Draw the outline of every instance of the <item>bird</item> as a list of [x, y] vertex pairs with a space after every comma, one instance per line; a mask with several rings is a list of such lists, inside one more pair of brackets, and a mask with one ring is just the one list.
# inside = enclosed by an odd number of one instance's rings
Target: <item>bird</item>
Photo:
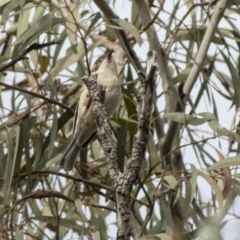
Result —
[[[84, 84], [81, 91], [77, 107], [74, 115], [74, 119], [72, 139], [70, 143], [65, 152], [61, 158], [58, 165], [66, 171], [70, 171], [72, 169], [81, 149], [87, 146], [95, 135], [97, 131], [97, 128], [93, 111], [93, 103], [89, 92], [85, 84]], [[97, 84], [102, 84], [106, 86], [104, 102], [106, 111], [108, 117], [112, 116], [119, 108], [122, 100], [121, 84], [118, 75], [117, 66], [115, 61], [112, 56], [113, 50], [112, 50], [97, 59], [91, 71], [91, 75], [97, 75]]]

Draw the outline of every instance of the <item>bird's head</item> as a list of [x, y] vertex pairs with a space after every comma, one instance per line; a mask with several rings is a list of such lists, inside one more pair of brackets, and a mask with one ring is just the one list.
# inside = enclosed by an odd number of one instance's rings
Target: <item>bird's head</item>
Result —
[[98, 58], [95, 63], [93, 67], [92, 72], [99, 72], [108, 71], [112, 71], [112, 72], [117, 74], [117, 69], [116, 62], [114, 60], [112, 55], [113, 51], [113, 49], [106, 54]]

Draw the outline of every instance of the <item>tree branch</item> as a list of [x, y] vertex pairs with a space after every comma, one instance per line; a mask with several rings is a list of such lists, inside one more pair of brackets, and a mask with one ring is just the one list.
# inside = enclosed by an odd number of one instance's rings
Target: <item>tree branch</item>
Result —
[[19, 61], [24, 59], [28, 59], [28, 58], [24, 56], [27, 55], [30, 51], [34, 50], [38, 50], [43, 48], [47, 46], [55, 45], [56, 44], [60, 44], [61, 42], [61, 40], [55, 41], [57, 40], [52, 40], [54, 41], [51, 41], [47, 43], [40, 44], [38, 43], [34, 43], [32, 44], [26, 49], [21, 53], [14, 59], [8, 63], [0, 67], [0, 72], [1, 72], [12, 66], [13, 66]]
[[227, 8], [228, 4], [231, 1], [225, 0], [218, 0], [215, 6], [213, 14], [207, 28], [200, 46], [195, 59], [194, 64], [184, 86], [183, 91], [186, 95], [186, 99], [187, 99], [196, 80], [201, 69], [203, 63], [205, 59], [211, 42], [214, 34], [217, 28], [218, 24], [222, 17], [226, 8]]
[[29, 91], [23, 88], [16, 86], [11, 85], [1, 82], [0, 81], [0, 85], [10, 89], [13, 89], [33, 96], [44, 100], [48, 103], [57, 105], [70, 112], [70, 113], [74, 113], [74, 111], [70, 108], [60, 102], [57, 101], [53, 99], [48, 98], [42, 95], [35, 92]]
[[118, 227], [117, 240], [123, 240], [130, 239], [131, 231], [132, 229], [130, 223], [130, 213], [131, 209], [130, 200], [130, 193], [135, 182], [137, 178], [141, 168], [142, 162], [145, 156], [145, 151], [148, 140], [148, 136], [150, 116], [152, 104], [154, 84], [154, 76], [156, 69], [157, 52], [153, 50], [148, 52], [147, 70], [145, 79], [142, 84], [140, 101], [138, 105], [138, 130], [134, 140], [134, 142], [131, 159], [130, 159], [125, 172], [119, 174], [116, 192], [116, 196], [118, 216]]
[[156, 69], [157, 52], [151, 49], [148, 53], [147, 67], [145, 79], [142, 83], [141, 92], [140, 90], [141, 95], [138, 95], [138, 130], [134, 140], [133, 151], [125, 172], [121, 173], [119, 170], [117, 160], [116, 147], [111, 138], [111, 129], [108, 123], [105, 109], [103, 101], [105, 94], [105, 88], [102, 84], [98, 85], [96, 80], [96, 76], [83, 77], [83, 81], [87, 86], [93, 101], [93, 110], [96, 120], [98, 135], [104, 151], [108, 164], [109, 173], [112, 184], [115, 191], [117, 208], [117, 217], [118, 215], [117, 223], [118, 227], [117, 238], [119, 240], [126, 240], [130, 239], [132, 228], [130, 224], [130, 211], [131, 213], [130, 194], [133, 186], [136, 181], [141, 168], [142, 162], [145, 156], [145, 151], [148, 140], [148, 136], [150, 117], [152, 105], [154, 82], [154, 76]]
[[105, 91], [106, 87], [100, 84], [99, 86], [97, 83], [97, 75], [93, 75], [89, 77], [85, 77], [81, 78], [86, 85], [89, 91], [93, 101], [93, 110], [96, 120], [97, 129], [99, 138], [105, 155], [108, 162], [108, 166], [110, 178], [112, 184], [115, 190], [118, 174], [119, 176], [119, 170], [117, 160], [117, 154], [116, 147], [111, 138], [111, 132], [112, 134], [111, 128], [108, 123], [106, 112], [103, 100], [105, 96]]
[[[64, 177], [67, 179], [69, 179], [77, 182], [81, 182], [91, 186], [96, 187], [103, 189], [105, 189], [109, 191], [112, 191], [112, 189], [111, 187], [104, 184], [99, 183], [90, 181], [90, 180], [85, 179], [80, 176], [78, 176], [78, 177], [62, 173], [50, 170], [35, 170], [30, 172], [30, 175], [46, 175], [50, 174], [59, 176]], [[14, 177], [14, 181], [17, 182], [21, 181], [23, 179], [28, 176], [28, 173], [23, 173], [21, 174], [16, 174]]]
[[[120, 43], [128, 58], [130, 62], [138, 73], [139, 70], [143, 71], [142, 65], [141, 64], [130, 44], [124, 31], [117, 29], [113, 29], [115, 30]], [[112, 25], [116, 25], [119, 26], [111, 19], [118, 19], [118, 17], [112, 10], [106, 2], [107, 1], [101, 0], [94, 0], [95, 3], [99, 8], [105, 15]], [[155, 110], [153, 113], [155, 121], [154, 122], [155, 125], [157, 130], [156, 129], [159, 138], [162, 138], [164, 133], [163, 128], [163, 126], [160, 118], [159, 117], [159, 113], [155, 102], [154, 105]], [[159, 47], [161, 48], [156, 48], [155, 46], [150, 44], [150, 49], [157, 50], [158, 54], [162, 54], [161, 46], [160, 45], [158, 40], [157, 39]], [[150, 18], [146, 19], [147, 27], [149, 27], [149, 23], [153, 20], [149, 17]], [[168, 68], [168, 66], [164, 66], [163, 69], [159, 67], [161, 75], [161, 69], [162, 71], [166, 68]], [[141, 75], [139, 73], [139, 78], [142, 79]], [[145, 12], [146, 10], [147, 9], [142, 10]], [[136, 0], [136, 4], [138, 4], [137, 2]]]
[[[176, 192], [179, 187], [184, 180], [184, 178], [182, 178], [171, 188], [169, 188], [165, 190], [156, 192], [153, 197], [152, 205], [150, 207], [148, 212], [142, 225], [142, 227], [141, 232], [137, 235], [140, 237], [142, 236], [150, 219], [151, 219], [154, 208], [154, 207], [156, 200], [160, 199], [163, 195], [168, 193], [175, 192]], [[186, 176], [186, 178], [190, 178], [190, 176]]]

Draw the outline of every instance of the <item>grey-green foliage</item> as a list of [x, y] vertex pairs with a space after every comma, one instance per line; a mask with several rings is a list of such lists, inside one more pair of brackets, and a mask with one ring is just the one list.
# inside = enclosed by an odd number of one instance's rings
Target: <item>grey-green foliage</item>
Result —
[[[221, 231], [228, 222], [227, 215], [237, 218], [231, 208], [240, 188], [238, 167], [240, 160], [237, 154], [240, 141], [238, 120], [234, 117], [238, 113], [240, 73], [239, 65], [240, 33], [238, 28], [240, 15], [239, 8], [234, 4], [229, 5], [210, 43], [211, 45], [188, 101], [184, 103], [178, 86], [184, 84], [191, 71], [197, 54], [215, 7], [215, 1], [197, 3], [193, 5], [192, 1], [153, 1], [150, 8], [152, 23], [141, 22], [135, 1], [107, 1], [111, 8], [120, 18], [114, 19], [103, 14], [92, 1], [30, 1], [26, 0], [16, 1], [5, 0], [0, 3], [1, 24], [0, 47], [0, 67], [17, 56], [34, 42], [45, 43], [55, 40], [62, 40], [59, 44], [30, 52], [27, 57], [1, 73], [1, 81], [16, 88], [1, 86], [0, 105], [0, 199], [1, 239], [29, 239], [33, 236], [37, 239], [81, 239], [104, 239], [115, 237], [116, 209], [114, 198], [109, 191], [110, 185], [107, 164], [97, 138], [81, 154], [81, 160], [77, 163], [74, 172], [58, 174], [58, 161], [71, 138], [73, 112], [37, 97], [34, 93], [59, 101], [74, 110], [82, 84], [81, 77], [87, 73], [86, 58], [91, 67], [96, 57], [103, 53], [106, 49], [115, 48], [120, 41], [115, 29], [124, 31], [144, 70], [147, 57], [145, 49], [150, 48], [151, 39], [146, 38], [144, 26], [153, 24], [171, 73], [173, 86], [163, 90], [161, 79], [162, 72], [158, 72], [155, 91], [155, 100], [146, 156], [140, 175], [141, 183], [137, 182], [132, 191], [132, 225], [136, 237], [142, 230], [141, 239], [222, 239]], [[117, 145], [119, 168], [123, 171], [131, 151], [137, 127], [136, 99], [133, 92], [133, 85], [138, 86], [138, 76], [130, 58], [124, 62], [123, 76], [123, 101], [120, 111], [110, 121], [118, 137], [112, 136]], [[165, 94], [170, 91], [174, 92], [175, 100], [181, 107], [172, 112], [166, 112], [166, 101]], [[170, 149], [166, 156], [162, 156], [162, 146], [171, 123], [175, 123], [176, 128], [167, 144]], [[170, 166], [164, 166], [165, 159], [172, 159]], [[29, 90], [34, 94], [22, 93], [21, 89]], [[142, 231], [145, 219], [149, 220], [144, 231]], [[130, 18], [125, 20], [126, 12], [130, 13]], [[162, 196], [154, 201], [154, 194]], [[93, 183], [82, 181], [79, 176]], [[205, 188], [210, 193], [205, 196]], [[200, 177], [205, 180], [203, 186]]]

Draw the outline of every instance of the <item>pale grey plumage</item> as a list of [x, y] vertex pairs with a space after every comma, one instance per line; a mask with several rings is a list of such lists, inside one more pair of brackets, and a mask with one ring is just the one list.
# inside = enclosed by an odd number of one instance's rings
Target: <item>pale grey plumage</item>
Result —
[[[86, 146], [92, 138], [97, 130], [96, 131], [96, 126], [95, 119], [92, 107], [92, 102], [87, 87], [83, 85], [77, 108], [76, 109], [74, 120], [73, 138], [64, 154], [61, 159], [59, 165], [63, 167], [67, 171], [72, 169], [77, 158], [79, 154], [81, 148]], [[106, 85], [105, 100], [105, 107], [107, 116], [111, 116], [119, 107], [122, 98], [120, 82], [118, 76], [116, 64], [112, 56], [112, 50], [108, 54], [101, 57], [96, 61], [92, 71], [91, 75], [97, 75], [97, 82]]]

